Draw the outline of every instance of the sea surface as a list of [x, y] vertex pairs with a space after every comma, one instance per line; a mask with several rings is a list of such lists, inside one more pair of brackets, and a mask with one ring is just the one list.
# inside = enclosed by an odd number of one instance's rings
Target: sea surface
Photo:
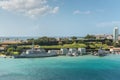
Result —
[[0, 80], [120, 80], [120, 55], [111, 55], [103, 57], [100, 57], [88, 55], [87, 56], [71, 57], [62, 56], [58, 57], [40, 58], [19, 59], [7, 58], [0, 58]]

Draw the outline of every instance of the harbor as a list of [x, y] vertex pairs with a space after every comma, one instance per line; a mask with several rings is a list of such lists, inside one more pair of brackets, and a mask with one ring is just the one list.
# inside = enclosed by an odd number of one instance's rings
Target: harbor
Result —
[[0, 0], [0, 80], [120, 80], [120, 0]]
[[31, 48], [33, 49], [29, 49], [23, 52], [19, 55], [14, 55], [8, 56], [4, 55], [0, 55], [0, 58], [40, 58], [47, 57], [45, 58], [50, 57], [65, 56], [77, 57], [80, 56], [90, 55], [102, 57], [110, 55], [114, 54], [112, 55], [119, 55], [118, 50], [116, 53], [115, 51], [113, 52], [114, 51], [109, 52], [111, 51], [106, 51], [103, 49], [101, 48], [97, 50], [99, 51], [91, 52], [86, 52], [88, 51], [84, 48], [80, 48], [76, 49], [77, 48], [72, 48], [66, 49], [68, 48], [62, 48], [59, 50], [48, 50], [48, 51], [47, 53], [45, 49], [39, 49]]

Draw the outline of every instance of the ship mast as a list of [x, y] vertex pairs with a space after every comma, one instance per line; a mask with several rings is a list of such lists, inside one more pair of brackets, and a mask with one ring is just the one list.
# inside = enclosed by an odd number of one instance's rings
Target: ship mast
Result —
[[32, 45], [32, 52], [34, 49], [34, 40], [33, 38]]

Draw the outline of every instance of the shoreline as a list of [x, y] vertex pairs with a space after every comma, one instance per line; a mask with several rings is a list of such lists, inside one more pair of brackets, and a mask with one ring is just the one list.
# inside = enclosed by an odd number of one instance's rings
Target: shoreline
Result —
[[0, 60], [1, 58], [5, 58], [8, 59], [6, 58], [11, 59], [9, 58], [18, 59], [29, 59], [42, 58], [40, 59], [45, 58], [52, 58], [56, 57], [54, 58], [58, 57], [62, 57], [60, 58], [65, 57], [69, 58], [68, 57], [73, 58], [77, 57], [76, 58], [89, 56], [96, 57], [102, 57], [111, 56], [120, 55], [120, 54], [108, 54], [105, 56], [98, 56], [90, 54], [87, 55], [83, 55], [75, 56], [71, 56], [63, 55], [53, 56], [41, 57], [30, 57], [18, 58], [14, 58], [14, 56], [9, 56], [3, 55], [5, 56], [0, 56]]

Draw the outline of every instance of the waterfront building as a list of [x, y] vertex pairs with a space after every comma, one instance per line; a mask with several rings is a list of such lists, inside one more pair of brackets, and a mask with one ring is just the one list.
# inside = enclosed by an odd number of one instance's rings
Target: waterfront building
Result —
[[118, 27], [115, 27], [113, 30], [113, 41], [116, 42], [118, 41], [119, 30]]
[[116, 52], [120, 53], [120, 47], [116, 48], [110, 48], [110, 52], [115, 53]]
[[109, 34], [97, 34], [99, 35], [95, 35], [96, 39], [113, 39], [113, 35]]
[[106, 39], [113, 39], [113, 35], [108, 35], [107, 34]]
[[98, 34], [100, 35], [95, 35], [96, 39], [105, 39], [106, 37], [106, 35], [104, 34]]
[[78, 53], [79, 51], [80, 55], [82, 55], [86, 54], [86, 48], [78, 48]]
[[75, 48], [70, 48], [69, 51], [71, 53], [76, 53], [77, 51], [77, 49]]
[[60, 50], [62, 55], [66, 55], [68, 53], [68, 49], [67, 48], [63, 48], [61, 49]]

